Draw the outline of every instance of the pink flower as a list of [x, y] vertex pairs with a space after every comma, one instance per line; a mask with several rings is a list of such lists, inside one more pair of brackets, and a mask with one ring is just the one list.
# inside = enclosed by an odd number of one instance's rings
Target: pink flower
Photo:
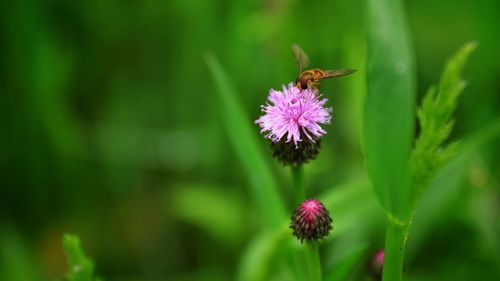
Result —
[[270, 132], [265, 136], [275, 142], [279, 142], [286, 134], [286, 143], [293, 141], [296, 147], [298, 142], [302, 141], [302, 135], [313, 142], [327, 132], [318, 125], [330, 123], [332, 109], [324, 107], [328, 99], [321, 99], [317, 90], [308, 88], [304, 90], [297, 89], [292, 82], [287, 87], [283, 86], [283, 91], [270, 90], [268, 98], [268, 102], [265, 106], [261, 106], [264, 113], [256, 122], [261, 128], [261, 133], [266, 132]]
[[373, 257], [368, 261], [368, 270], [371, 275], [372, 275], [374, 280], [382, 280], [383, 267], [384, 263], [384, 259], [385, 253], [383, 249], [378, 251], [377, 251]]
[[381, 269], [383, 266], [385, 253], [384, 250], [380, 250], [374, 255], [373, 259], [373, 263], [374, 267], [375, 267], [381, 271]]

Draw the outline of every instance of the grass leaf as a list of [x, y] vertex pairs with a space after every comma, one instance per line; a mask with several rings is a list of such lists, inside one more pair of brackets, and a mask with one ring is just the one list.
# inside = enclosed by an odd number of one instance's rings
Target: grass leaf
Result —
[[397, 0], [367, 0], [368, 27], [367, 80], [368, 86], [364, 109], [364, 149], [367, 161], [367, 167], [376, 193], [383, 206], [391, 216], [405, 222], [409, 216], [411, 197], [412, 193], [407, 163], [410, 155], [414, 129], [415, 79], [414, 60], [410, 37], [404, 13], [403, 4]]
[[165, 197], [165, 209], [176, 218], [180, 220], [196, 226], [201, 230], [209, 234], [223, 243], [232, 244], [239, 242], [244, 237], [245, 225], [248, 220], [248, 212], [246, 212], [246, 206], [240, 197], [234, 192], [228, 192], [229, 187], [222, 187], [214, 185], [204, 184], [179, 184], [169, 191]]
[[327, 278], [324, 279], [327, 281], [337, 281], [348, 280], [349, 275], [350, 275], [358, 264], [360, 264], [363, 259], [368, 248], [366, 244], [361, 244], [356, 247], [341, 260], [335, 264], [333, 270]]
[[291, 240], [296, 238], [292, 237], [288, 222], [280, 224], [280, 227], [273, 230], [264, 232], [259, 235], [249, 244], [242, 257], [241, 263], [239, 268], [237, 280], [244, 281], [260, 281], [271, 280], [270, 276], [276, 271], [275, 268], [278, 264], [279, 254], [290, 250], [287, 246]]
[[278, 191], [277, 185], [270, 168], [258, 146], [257, 141], [258, 129], [252, 127], [253, 123], [246, 115], [242, 107], [238, 101], [236, 93], [225, 72], [214, 54], [210, 54], [205, 57], [206, 62], [213, 77], [221, 107], [222, 118], [227, 131], [227, 134], [245, 170], [251, 186], [251, 190], [256, 202], [259, 207], [261, 216], [266, 219], [267, 225], [271, 227], [278, 227], [286, 217], [284, 205]]

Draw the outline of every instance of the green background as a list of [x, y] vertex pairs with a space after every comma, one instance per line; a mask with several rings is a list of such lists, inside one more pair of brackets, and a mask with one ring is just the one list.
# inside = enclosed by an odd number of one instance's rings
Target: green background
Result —
[[[251, 241], [265, 230], [262, 213], [253, 200], [247, 175], [226, 129], [225, 105], [218, 95], [203, 57], [209, 52], [216, 55], [232, 82], [264, 157], [269, 163], [290, 214], [294, 207], [289, 171], [270, 156], [268, 141], [261, 136], [254, 122], [270, 88], [278, 89], [296, 78], [297, 70], [290, 50], [293, 43], [301, 45], [311, 58], [311, 66], [325, 68], [356, 68], [357, 74], [323, 82], [322, 92], [334, 109], [332, 125], [327, 125], [321, 155], [305, 169], [309, 194], [327, 199], [330, 193], [346, 194], [338, 210], [330, 209], [334, 222], [333, 236], [321, 248], [324, 276], [331, 276], [343, 259], [359, 249], [363, 253], [347, 276], [353, 280], [370, 280], [365, 265], [371, 254], [383, 247], [384, 219], [368, 183], [361, 143], [363, 97], [366, 91], [364, 58], [366, 53], [364, 7], [363, 1], [296, 1], [274, 0], [245, 1], [185, 0], [151, 1], [16, 0], [0, 2], [0, 281], [61, 280], [67, 270], [61, 240], [64, 232], [78, 233], [97, 268], [98, 275], [107, 280], [234, 280], [239, 274], [242, 254], [252, 248]], [[477, 149], [459, 156], [443, 170], [423, 198], [407, 246], [406, 280], [500, 280], [500, 194], [499, 137], [492, 137]], [[411, 0], [405, 2], [416, 58], [419, 101], [430, 85], [438, 81], [445, 62], [465, 41], [476, 40], [480, 45], [469, 61], [463, 76], [469, 83], [458, 103], [452, 140], [473, 137], [499, 122], [500, 102], [500, 1]], [[272, 275], [276, 280], [286, 280], [286, 272]], [[351, 197], [352, 189], [361, 191]]]

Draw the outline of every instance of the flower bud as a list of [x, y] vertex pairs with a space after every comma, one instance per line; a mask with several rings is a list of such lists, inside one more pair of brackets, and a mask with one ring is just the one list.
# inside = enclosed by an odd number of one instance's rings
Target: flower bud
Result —
[[372, 276], [374, 280], [382, 280], [382, 275], [384, 260], [384, 250], [378, 250], [372, 257], [368, 262], [368, 270]]
[[291, 219], [292, 221], [290, 226], [293, 230], [293, 235], [297, 237], [302, 243], [304, 239], [309, 242], [323, 238], [327, 236], [332, 228], [331, 224], [332, 220], [328, 211], [320, 201], [315, 199], [308, 199], [295, 209]]

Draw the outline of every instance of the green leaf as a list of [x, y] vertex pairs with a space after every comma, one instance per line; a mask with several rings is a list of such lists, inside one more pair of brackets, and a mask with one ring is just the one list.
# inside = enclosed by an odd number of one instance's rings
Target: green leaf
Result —
[[368, 170], [376, 193], [384, 209], [389, 213], [389, 217], [401, 221], [406, 221], [410, 215], [411, 189], [409, 173], [407, 164], [410, 154], [413, 137], [414, 125], [415, 89], [415, 69], [410, 37], [402, 3], [398, 0], [367, 0], [368, 27], [367, 80], [368, 86], [364, 109], [364, 131], [363, 138]]
[[69, 269], [66, 276], [69, 281], [97, 281], [100, 280], [94, 277], [94, 266], [92, 261], [86, 256], [81, 247], [80, 240], [78, 236], [69, 234], [65, 234], [63, 240], [64, 252], [65, 252], [69, 267]]
[[[418, 203], [414, 218], [413, 217], [412, 237], [409, 241], [407, 252], [407, 256], [410, 261], [414, 258], [421, 247], [424, 240], [430, 235], [434, 233], [435, 229], [448, 219], [449, 212], [454, 212], [451, 208], [453, 203], [465, 190], [469, 198], [471, 191], [466, 191], [468, 187], [461, 184], [464, 179], [467, 165], [472, 157], [478, 150], [486, 145], [491, 145], [500, 140], [500, 118], [497, 118], [479, 130], [471, 134], [462, 140], [458, 145], [456, 155], [436, 172], [436, 176], [432, 178], [428, 190], [424, 193]], [[477, 221], [484, 219], [478, 217]], [[459, 208], [464, 208], [461, 204]]]
[[448, 62], [442, 75], [438, 86], [432, 86], [426, 94], [418, 111], [418, 117], [421, 129], [414, 148], [412, 152], [410, 163], [412, 179], [415, 191], [416, 198], [418, 198], [426, 188], [437, 170], [447, 161], [453, 156], [456, 148], [456, 143], [452, 143], [447, 145], [442, 145], [449, 136], [454, 124], [452, 117], [453, 112], [455, 111], [458, 98], [466, 86], [466, 82], [459, 77], [467, 59], [477, 46], [476, 42], [470, 42], [460, 49]]
[[[326, 244], [330, 240], [340, 236], [352, 236], [352, 232], [360, 233], [364, 231], [358, 228], [368, 227], [369, 224], [382, 221], [383, 217], [383, 213], [374, 196], [371, 192], [369, 183], [365, 176], [360, 175], [356, 179], [334, 188], [330, 188], [323, 194], [318, 197], [329, 211], [333, 219], [333, 228], [332, 232], [324, 241]], [[306, 245], [298, 243], [296, 238], [291, 235], [291, 231], [289, 227], [289, 220], [287, 219], [282, 222], [280, 227], [271, 232], [267, 231], [260, 234], [252, 241], [245, 251], [239, 268], [238, 279], [242, 281], [249, 280], [271, 280], [272, 267], [276, 264], [276, 260], [280, 253], [285, 253], [291, 258], [293, 263], [301, 262], [300, 258], [296, 259], [293, 255], [301, 251]], [[298, 276], [302, 273], [303, 268], [299, 268], [298, 272], [294, 272]]]
[[245, 229], [245, 224], [248, 220], [244, 202], [233, 192], [228, 192], [229, 187], [222, 187], [205, 184], [180, 184], [169, 190], [165, 199], [165, 205], [168, 212], [178, 219], [192, 224], [224, 243], [229, 244], [241, 241]]
[[368, 247], [367, 244], [362, 244], [357, 246], [349, 253], [333, 266], [333, 270], [330, 274], [325, 280], [328, 281], [338, 281], [347, 280], [350, 274], [354, 269], [363, 259], [366, 251]]
[[317, 197], [329, 211], [333, 220], [333, 228], [332, 233], [325, 239], [329, 240], [341, 236], [352, 236], [353, 232], [359, 235], [363, 235], [367, 229], [380, 222], [384, 222], [384, 213], [373, 193], [371, 186], [366, 176], [362, 175], [356, 175], [360, 177], [329, 189]]
[[239, 268], [237, 280], [244, 281], [261, 281], [270, 280], [271, 273], [275, 272], [275, 268], [277, 264], [279, 254], [290, 250], [286, 247], [293, 238], [289, 226], [288, 221], [287, 223], [281, 224], [280, 227], [273, 230], [264, 232], [259, 235], [249, 244], [242, 257], [241, 263]]
[[269, 227], [278, 227], [283, 221], [287, 217], [285, 211], [284, 204], [279, 194], [276, 182], [272, 174], [271, 169], [265, 160], [257, 142], [258, 129], [252, 126], [254, 123], [246, 115], [242, 107], [238, 101], [236, 93], [225, 72], [219, 62], [213, 54], [210, 54], [205, 57], [206, 62], [213, 77], [217, 90], [216, 92], [219, 99], [223, 122], [226, 128], [227, 134], [246, 172], [254, 199], [259, 207], [260, 213]]

